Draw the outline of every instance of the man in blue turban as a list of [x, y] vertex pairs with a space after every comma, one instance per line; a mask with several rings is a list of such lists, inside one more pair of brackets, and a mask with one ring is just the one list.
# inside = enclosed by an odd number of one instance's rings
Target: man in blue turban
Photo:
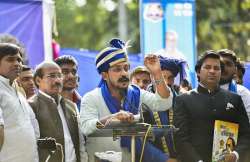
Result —
[[[158, 57], [154, 55], [148, 55], [145, 59], [144, 63], [157, 83], [156, 88], [157, 93], [153, 94], [144, 90], [139, 89], [137, 86], [129, 85], [129, 73], [130, 65], [128, 60], [127, 49], [128, 45], [118, 39], [112, 39], [108, 47], [102, 50], [96, 57], [96, 67], [102, 78], [102, 79], [98, 87], [84, 95], [82, 99], [80, 116], [81, 128], [82, 132], [87, 136], [95, 132], [101, 131], [97, 128], [100, 126], [105, 126], [109, 123], [115, 120], [123, 122], [134, 122], [134, 115], [138, 114], [140, 110], [140, 105], [143, 103], [147, 104], [153, 111], [162, 111], [171, 107], [172, 103], [172, 93], [165, 83], [165, 82], [161, 73], [160, 64]], [[130, 139], [122, 136], [121, 140], [113, 141], [113, 137], [88, 137], [87, 148], [90, 162], [94, 162], [94, 152], [104, 152], [109, 150], [118, 151], [118, 152], [122, 151], [122, 162], [127, 162], [131, 161], [130, 156]], [[144, 160], [149, 160], [157, 154], [152, 155], [152, 151], [147, 152], [147, 146], [145, 147]], [[140, 154], [141, 143], [137, 143], [136, 146], [137, 154]]]

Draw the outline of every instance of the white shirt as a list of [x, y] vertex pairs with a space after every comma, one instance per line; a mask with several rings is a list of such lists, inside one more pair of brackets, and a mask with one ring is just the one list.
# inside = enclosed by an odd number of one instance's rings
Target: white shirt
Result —
[[[80, 121], [81, 131], [86, 135], [88, 135], [94, 132], [98, 131], [97, 127], [96, 129], [96, 124], [99, 119], [105, 116], [107, 116], [111, 114], [102, 96], [101, 90], [100, 88], [96, 88], [83, 96], [81, 104], [80, 115]], [[88, 139], [86, 145], [87, 151], [89, 155], [89, 162], [94, 162], [94, 153], [97, 152], [110, 151], [110, 150], [119, 152], [123, 151], [123, 159], [127, 157], [127, 155], [124, 156], [124, 151], [122, 150], [121, 149], [120, 144], [120, 140], [113, 141], [113, 137], [88, 137]], [[169, 109], [172, 105], [172, 93], [169, 94], [171, 95], [167, 98], [161, 98], [158, 93], [154, 94], [146, 91], [144, 90], [140, 90], [140, 104], [143, 103], [147, 105], [148, 107], [154, 111], [163, 111]], [[129, 157], [127, 161], [131, 161]]]
[[[250, 123], [250, 91], [245, 87], [241, 85], [237, 84], [237, 94], [240, 95], [244, 104], [244, 106], [246, 110], [249, 120]], [[221, 89], [222, 88], [226, 90], [228, 90], [229, 86], [229, 82], [228, 84], [221, 85]]]
[[67, 123], [61, 106], [60, 103], [57, 108], [58, 108], [58, 110], [60, 117], [62, 121], [64, 136], [65, 153], [65, 162], [76, 162], [76, 156], [74, 147], [73, 142], [71, 138], [71, 137]]
[[31, 108], [24, 97], [15, 90], [9, 83], [9, 79], [3, 78], [5, 77], [0, 76], [0, 109], [2, 112], [2, 119], [4, 123], [4, 141], [2, 149], [0, 152], [0, 162], [38, 162], [38, 157], [37, 146], [36, 142], [35, 131], [31, 121], [36, 121], [34, 112], [32, 116], [32, 112]]

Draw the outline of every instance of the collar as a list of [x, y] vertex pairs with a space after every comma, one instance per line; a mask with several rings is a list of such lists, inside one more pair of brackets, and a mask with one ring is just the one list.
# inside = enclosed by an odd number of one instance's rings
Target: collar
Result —
[[198, 88], [197, 87], [198, 92], [206, 94], [213, 94], [217, 93], [220, 89], [220, 88], [218, 85], [217, 88], [212, 92], [206, 88], [203, 84], [199, 83]]
[[[53, 101], [55, 103], [56, 103], [55, 99], [49, 95], [44, 92], [40, 90], [39, 89], [39, 93], [46, 98]], [[61, 103], [62, 97], [63, 96], [58, 95], [58, 100], [59, 102], [57, 103]]]
[[226, 89], [227, 90], [229, 86], [229, 83], [226, 83], [219, 86], [223, 89]]
[[1, 75], [0, 76], [0, 81], [1, 81], [8, 85], [8, 86], [12, 86], [10, 84], [10, 80], [6, 78]]

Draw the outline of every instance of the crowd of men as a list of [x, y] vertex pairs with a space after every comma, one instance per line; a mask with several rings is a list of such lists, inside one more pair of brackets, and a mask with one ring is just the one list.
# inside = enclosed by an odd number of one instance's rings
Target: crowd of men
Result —
[[134, 123], [136, 114], [143, 114], [144, 122], [160, 127], [164, 125], [173, 125], [179, 130], [174, 133], [170, 132], [161, 137], [148, 140], [144, 145], [144, 140], [138, 137], [135, 142], [136, 152], [136, 161], [151, 162], [211, 162], [213, 144], [215, 120], [219, 120], [239, 124], [239, 130], [237, 144], [224, 154], [220, 160], [226, 162], [250, 162], [250, 126], [249, 122], [250, 112], [250, 93], [248, 89], [241, 85], [244, 70], [233, 51], [226, 49], [216, 51], [208, 50], [199, 58], [195, 67], [199, 87], [192, 89], [186, 77], [186, 61], [180, 58], [166, 57], [150, 54], [144, 57], [144, 65], [131, 70], [127, 53], [127, 44], [118, 39], [112, 39], [106, 47], [96, 57], [95, 63], [97, 70], [101, 77], [101, 81], [96, 88], [80, 97], [77, 91], [80, 76], [85, 79], [83, 74], [78, 74], [78, 64], [75, 58], [69, 55], [63, 55], [52, 61], [45, 61], [39, 64], [34, 70], [25, 65], [23, 60], [25, 53], [22, 46], [14, 38], [8, 39], [1, 37], [0, 43], [0, 162], [43, 162], [47, 161], [56, 162], [93, 162], [98, 161], [95, 153], [110, 151], [121, 152], [122, 162], [131, 162], [131, 137], [122, 137], [114, 141], [113, 137], [104, 137], [90, 136], [94, 133], [102, 133], [102, 128], [117, 120], [123, 123]]

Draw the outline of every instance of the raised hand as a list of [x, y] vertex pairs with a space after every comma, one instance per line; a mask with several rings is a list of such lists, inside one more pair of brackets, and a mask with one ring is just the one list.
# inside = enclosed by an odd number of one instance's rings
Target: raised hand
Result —
[[158, 56], [153, 54], [148, 54], [144, 59], [144, 65], [147, 67], [150, 72], [150, 73], [154, 75], [154, 74], [161, 73], [160, 61], [159, 60]]

